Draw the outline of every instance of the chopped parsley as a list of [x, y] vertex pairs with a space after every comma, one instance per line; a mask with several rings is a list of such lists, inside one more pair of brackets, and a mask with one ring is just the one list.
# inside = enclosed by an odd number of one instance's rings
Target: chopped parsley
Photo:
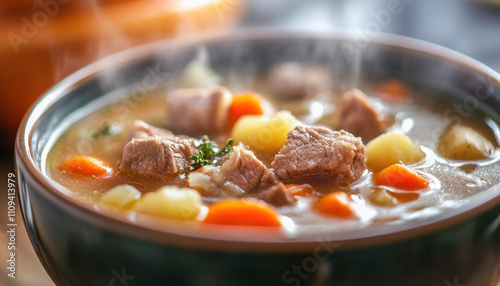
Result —
[[120, 124], [110, 123], [106, 121], [98, 128], [91, 133], [91, 138], [95, 140], [103, 139], [104, 138], [108, 136], [112, 136], [117, 135], [123, 132], [123, 128]]
[[196, 147], [199, 150], [197, 154], [190, 156], [192, 162], [190, 165], [192, 170], [198, 169], [206, 165], [214, 165], [225, 155], [229, 153], [232, 149], [233, 139], [231, 138], [227, 140], [225, 147], [219, 150], [217, 144], [209, 139], [208, 136], [205, 135], [198, 139], [199, 143]]

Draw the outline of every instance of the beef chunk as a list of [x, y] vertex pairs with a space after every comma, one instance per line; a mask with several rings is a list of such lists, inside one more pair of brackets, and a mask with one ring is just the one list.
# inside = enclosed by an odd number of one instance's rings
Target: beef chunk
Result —
[[281, 182], [279, 178], [274, 171], [275, 170], [270, 169], [262, 178], [261, 184], [265, 186], [273, 185], [278, 183]]
[[291, 205], [296, 201], [290, 194], [286, 187], [282, 182], [279, 182], [265, 189], [258, 193], [257, 197], [273, 205], [278, 206]]
[[274, 159], [271, 165], [275, 170], [276, 175], [282, 180], [286, 181], [295, 180], [303, 176], [326, 176], [338, 183], [349, 183], [358, 179], [366, 168], [365, 151], [365, 147], [360, 139], [345, 131], [334, 131], [320, 127], [298, 126], [289, 133], [284, 145]]
[[261, 179], [267, 171], [267, 167], [259, 160], [255, 156], [252, 151], [248, 150], [241, 144], [234, 147], [232, 151], [221, 160], [223, 163], [217, 166], [204, 166], [200, 171], [190, 173], [188, 180], [190, 187], [202, 189], [205, 194], [209, 196], [220, 197], [240, 197], [244, 194], [249, 192], [260, 184]]
[[128, 142], [134, 138], [136, 139], [145, 138], [156, 135], [166, 138], [175, 138], [174, 134], [170, 131], [166, 129], [161, 128], [157, 128], [150, 125], [141, 120], [137, 120], [133, 122], [132, 127], [130, 131], [128, 136], [127, 141]]
[[252, 151], [248, 150], [242, 144], [234, 147], [230, 154], [226, 155], [223, 163], [220, 167], [220, 174], [214, 180], [220, 185], [226, 184], [229, 182], [234, 185], [247, 192], [251, 190], [260, 183], [262, 176], [267, 172], [267, 168], [260, 160], [256, 158]]
[[227, 129], [227, 116], [229, 107], [232, 99], [232, 95], [229, 90], [223, 87], [208, 89], [179, 89], [172, 92], [167, 99], [167, 111], [166, 128], [177, 134], [186, 134], [190, 136], [197, 137], [207, 134], [217, 134]]
[[329, 90], [330, 86], [330, 76], [327, 70], [318, 66], [306, 66], [302, 64], [294, 62], [285, 62], [274, 67], [270, 70], [267, 79], [267, 84], [272, 94], [277, 97], [284, 100], [301, 99], [316, 96]]
[[366, 144], [369, 141], [382, 133], [386, 130], [388, 123], [387, 119], [382, 113], [377, 112], [369, 98], [361, 91], [357, 89], [354, 89], [346, 92], [343, 96], [339, 105], [338, 114], [338, 128], [352, 133], [356, 136], [361, 137]]
[[189, 157], [197, 152], [194, 139], [181, 139], [176, 137], [168, 138], [154, 135], [144, 138], [134, 138], [125, 145], [120, 162], [117, 164], [120, 171], [130, 172], [146, 176], [163, 177], [167, 177], [178, 173], [188, 169], [190, 161]]

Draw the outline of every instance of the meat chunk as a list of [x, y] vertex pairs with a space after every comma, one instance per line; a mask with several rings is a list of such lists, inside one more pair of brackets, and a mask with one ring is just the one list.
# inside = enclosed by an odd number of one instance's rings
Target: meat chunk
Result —
[[388, 126], [388, 121], [385, 115], [382, 114], [377, 111], [370, 100], [363, 92], [358, 89], [355, 89], [345, 92], [339, 105], [338, 114], [338, 128], [342, 129], [362, 138], [365, 143], [369, 141], [384, 132]]
[[273, 185], [278, 183], [281, 182], [279, 178], [274, 171], [274, 170], [271, 169], [262, 177], [261, 184], [265, 186]]
[[222, 164], [217, 166], [204, 166], [200, 171], [190, 173], [188, 180], [189, 186], [198, 189], [202, 189], [204, 194], [208, 196], [219, 197], [240, 197], [258, 186], [264, 174], [267, 173], [267, 167], [259, 160], [255, 156], [252, 151], [248, 150], [241, 144], [234, 147], [232, 151], [221, 159]]
[[283, 181], [295, 180], [303, 176], [325, 176], [331, 178], [337, 183], [349, 183], [358, 179], [366, 168], [365, 151], [365, 147], [360, 139], [345, 131], [333, 131], [322, 127], [298, 126], [289, 133], [284, 145], [274, 159], [271, 165], [275, 170], [276, 175]]
[[120, 162], [117, 164], [120, 171], [130, 172], [146, 176], [163, 177], [171, 176], [180, 172], [185, 171], [189, 168], [190, 156], [197, 152], [194, 139], [181, 139], [176, 137], [168, 138], [155, 135], [144, 138], [134, 138], [125, 145]]
[[172, 92], [167, 99], [167, 111], [166, 128], [177, 134], [184, 134], [195, 137], [207, 134], [217, 134], [227, 129], [227, 122], [228, 110], [232, 99], [232, 95], [229, 90], [223, 87], [217, 87], [210, 89], [179, 89]]
[[290, 205], [296, 202], [296, 201], [290, 194], [286, 187], [282, 182], [279, 182], [265, 189], [258, 193], [257, 197], [273, 205], [278, 206]]
[[152, 136], [157, 135], [161, 137], [168, 138], [173, 138], [175, 137], [173, 133], [167, 129], [159, 128], [152, 126], [141, 120], [137, 120], [133, 122], [131, 129], [127, 138], [127, 142], [128, 142], [134, 138], [138, 139], [142, 138], [146, 138]]
[[306, 66], [300, 63], [292, 62], [285, 62], [274, 67], [270, 70], [266, 80], [271, 93], [275, 96], [283, 100], [302, 99], [315, 96], [321, 93], [329, 91], [330, 85], [330, 76], [327, 70], [318, 66]]
[[247, 149], [242, 145], [238, 145], [233, 148], [232, 152], [231, 152], [223, 158], [223, 163], [220, 167], [220, 174], [214, 180], [220, 185], [224, 185], [229, 182], [235, 186], [247, 192], [251, 190], [260, 183], [262, 176], [267, 172], [267, 168], [260, 160], [256, 158], [252, 151]]

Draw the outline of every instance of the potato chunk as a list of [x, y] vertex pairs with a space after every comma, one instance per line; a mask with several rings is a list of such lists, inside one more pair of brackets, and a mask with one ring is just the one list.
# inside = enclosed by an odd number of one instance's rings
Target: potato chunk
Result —
[[398, 200], [390, 194], [387, 190], [379, 188], [378, 188], [373, 191], [369, 198], [372, 203], [376, 205], [383, 206], [393, 206], [398, 204]]
[[181, 188], [173, 186], [165, 186], [156, 191], [145, 194], [142, 199], [135, 204], [133, 210], [142, 213], [161, 217], [187, 221], [195, 219], [200, 212], [201, 204], [201, 195], [195, 190], [188, 188]]
[[456, 124], [446, 131], [440, 139], [438, 147], [438, 153], [443, 157], [454, 160], [478, 160], [487, 158], [493, 153], [495, 148], [493, 144], [486, 138], [477, 131], [470, 127], [460, 124]]
[[393, 164], [399, 163], [408, 164], [416, 163], [424, 158], [424, 154], [407, 135], [394, 132], [388, 132], [377, 137], [370, 141], [366, 146], [367, 165], [370, 170], [377, 172]]
[[288, 132], [295, 128], [297, 126], [302, 124], [299, 120], [294, 117], [289, 111], [281, 111], [270, 117], [270, 118], [264, 115], [249, 115], [241, 117], [234, 125], [231, 136], [235, 140], [235, 144], [241, 142], [246, 145], [255, 152], [268, 153], [276, 154], [284, 144], [286, 140]]
[[105, 193], [100, 197], [98, 202], [104, 204], [108, 205], [127, 210], [131, 208], [135, 202], [136, 202], [140, 199], [141, 195], [140, 191], [138, 191], [135, 187], [128, 185], [120, 185], [113, 188]]

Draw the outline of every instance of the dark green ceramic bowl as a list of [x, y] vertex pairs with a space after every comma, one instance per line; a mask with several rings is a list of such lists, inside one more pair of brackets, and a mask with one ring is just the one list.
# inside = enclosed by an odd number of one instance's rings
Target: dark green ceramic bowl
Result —
[[225, 230], [207, 228], [195, 230], [177, 225], [134, 224], [115, 214], [95, 211], [94, 206], [59, 192], [56, 185], [43, 174], [45, 150], [53, 141], [53, 133], [67, 123], [68, 116], [109, 94], [136, 96], [142, 92], [152, 91], [170, 83], [202, 47], [207, 51], [212, 66], [225, 75], [255, 74], [275, 63], [288, 60], [329, 63], [337, 80], [334, 84], [343, 89], [356, 85], [356, 74], [362, 81], [367, 78], [374, 79], [397, 78], [426, 90], [441, 92], [450, 105], [473, 101], [496, 121], [500, 118], [500, 76], [482, 64], [448, 49], [410, 39], [387, 35], [373, 38], [368, 42], [358, 42], [347, 33], [321, 34], [275, 31], [250, 31], [227, 35], [210, 36], [204, 39], [159, 42], [121, 53], [99, 61], [75, 73], [47, 92], [31, 109], [22, 122], [16, 141], [16, 158], [22, 210], [30, 238], [41, 261], [56, 284], [65, 285], [407, 285], [478, 285], [492, 283], [499, 268], [500, 246], [500, 185], [473, 197], [459, 209], [449, 210], [435, 216], [380, 230], [364, 229], [348, 235], [328, 235], [295, 240], [268, 235], [228, 235]]

